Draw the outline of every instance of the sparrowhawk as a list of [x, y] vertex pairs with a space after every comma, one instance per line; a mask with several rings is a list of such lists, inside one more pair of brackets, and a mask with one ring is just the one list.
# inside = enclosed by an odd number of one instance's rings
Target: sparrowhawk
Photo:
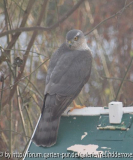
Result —
[[92, 63], [92, 56], [85, 37], [82, 31], [74, 29], [69, 31], [66, 36], [66, 41], [56, 50], [52, 56], [50, 61], [46, 78], [46, 84], [44, 96], [44, 101], [40, 120], [37, 128], [34, 135], [33, 140], [38, 146], [49, 147], [55, 144], [56, 142], [57, 136], [60, 120], [61, 115], [68, 106], [76, 97], [80, 92], [82, 88], [88, 80], [90, 76], [91, 69]]

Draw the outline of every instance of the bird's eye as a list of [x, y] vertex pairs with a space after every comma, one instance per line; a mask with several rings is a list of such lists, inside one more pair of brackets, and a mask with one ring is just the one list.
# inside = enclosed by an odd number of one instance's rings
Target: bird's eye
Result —
[[74, 39], [76, 42], [78, 39], [77, 35]]

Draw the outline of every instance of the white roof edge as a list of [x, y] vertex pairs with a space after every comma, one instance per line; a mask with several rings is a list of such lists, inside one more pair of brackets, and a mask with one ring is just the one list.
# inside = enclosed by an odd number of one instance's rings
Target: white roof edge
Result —
[[[80, 109], [75, 109], [71, 112], [68, 113], [68, 112], [71, 108], [72, 107], [68, 107], [64, 112], [62, 115], [63, 116], [75, 116], [73, 115], [78, 116], [94, 116], [104, 114], [109, 114], [109, 109], [105, 109], [104, 107], [87, 107]], [[133, 106], [129, 107], [123, 107], [123, 113], [133, 113]]]

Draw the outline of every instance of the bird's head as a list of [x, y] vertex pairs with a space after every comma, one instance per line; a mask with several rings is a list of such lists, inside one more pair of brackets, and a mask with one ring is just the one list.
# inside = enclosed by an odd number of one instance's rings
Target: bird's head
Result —
[[88, 46], [86, 40], [86, 39], [82, 31], [80, 30], [72, 29], [74, 30], [71, 30], [67, 33], [66, 38], [66, 44], [70, 49], [75, 50], [86, 50]]

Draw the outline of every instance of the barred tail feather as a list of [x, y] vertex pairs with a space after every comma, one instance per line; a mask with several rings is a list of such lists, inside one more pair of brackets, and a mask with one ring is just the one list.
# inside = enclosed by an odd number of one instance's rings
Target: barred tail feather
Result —
[[33, 138], [33, 142], [37, 143], [36, 144], [36, 145], [45, 147], [49, 147], [55, 144], [57, 139], [57, 135], [60, 121], [60, 117], [57, 118], [53, 120], [52, 117], [52, 112], [50, 108], [45, 108], [42, 115], [39, 123], [37, 129]]

